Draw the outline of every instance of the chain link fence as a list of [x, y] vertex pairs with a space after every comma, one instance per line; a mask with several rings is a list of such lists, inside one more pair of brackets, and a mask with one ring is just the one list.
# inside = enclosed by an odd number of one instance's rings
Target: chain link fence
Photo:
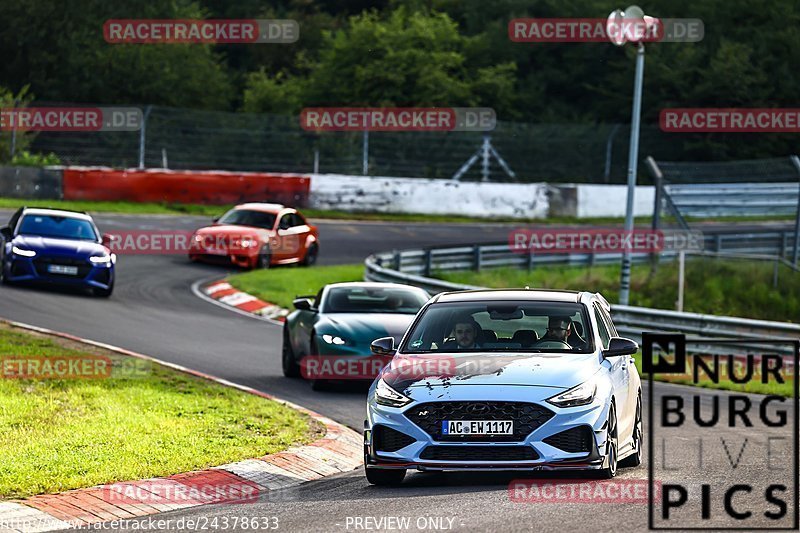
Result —
[[[214, 169], [238, 171], [311, 172], [451, 179], [473, 155], [478, 155], [477, 162], [460, 178], [466, 181], [486, 179], [491, 181], [514, 182], [546, 181], [550, 182], [625, 183], [630, 126], [615, 124], [545, 124], [498, 122], [496, 129], [488, 134], [491, 145], [507, 163], [515, 176], [508, 175], [493, 157], [489, 160], [488, 173], [484, 174], [482, 157], [483, 133], [475, 132], [327, 132], [317, 134], [302, 130], [297, 116], [204, 111], [154, 106], [142, 106], [146, 118], [144, 132], [42, 132], [35, 136], [31, 148], [35, 152], [56, 154], [65, 165], [99, 165], [120, 168], [140, 167], [182, 169]], [[641, 133], [641, 151], [666, 160], [679, 158], [681, 147], [655, 126], [643, 126]]]

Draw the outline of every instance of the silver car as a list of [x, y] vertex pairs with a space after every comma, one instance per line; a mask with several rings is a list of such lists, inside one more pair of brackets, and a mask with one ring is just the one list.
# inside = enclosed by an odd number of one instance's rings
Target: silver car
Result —
[[584, 292], [522, 289], [465, 291], [439, 294], [422, 307], [397, 348], [391, 336], [373, 341], [373, 353], [395, 356], [369, 389], [364, 437], [366, 477], [371, 484], [388, 485], [401, 483], [407, 470], [588, 470], [605, 479], [616, 475], [618, 466], [638, 466], [641, 461], [643, 437], [641, 383], [633, 356], [638, 350], [637, 342], [619, 337], [610, 315], [610, 305], [600, 294]]

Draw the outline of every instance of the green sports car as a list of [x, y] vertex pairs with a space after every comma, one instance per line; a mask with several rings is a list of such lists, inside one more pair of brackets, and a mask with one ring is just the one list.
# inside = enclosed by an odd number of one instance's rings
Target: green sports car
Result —
[[286, 317], [283, 335], [282, 366], [286, 377], [303, 377], [311, 380], [315, 387], [327, 381], [352, 380], [372, 380], [391, 358], [371, 355], [370, 344], [375, 339], [392, 336], [398, 343], [418, 311], [429, 300], [430, 295], [422, 289], [400, 284], [364, 282], [330, 284], [323, 287], [315, 297], [299, 297], [294, 300], [295, 310]]

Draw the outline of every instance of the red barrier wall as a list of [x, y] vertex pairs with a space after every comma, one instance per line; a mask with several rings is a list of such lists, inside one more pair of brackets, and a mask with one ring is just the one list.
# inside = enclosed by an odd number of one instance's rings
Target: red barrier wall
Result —
[[215, 171], [125, 170], [118, 170], [99, 168], [77, 168], [63, 169], [63, 199], [68, 200], [159, 202], [190, 203], [219, 205], [239, 203], [249, 201], [266, 201], [301, 207], [307, 206], [310, 187], [310, 177], [306, 175], [269, 173], [239, 173]]

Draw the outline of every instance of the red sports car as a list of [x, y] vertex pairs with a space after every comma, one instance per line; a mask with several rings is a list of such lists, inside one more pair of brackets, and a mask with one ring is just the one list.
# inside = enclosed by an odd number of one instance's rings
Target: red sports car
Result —
[[197, 230], [191, 239], [189, 258], [193, 261], [202, 261], [232, 264], [246, 268], [267, 268], [271, 265], [298, 263], [309, 266], [316, 262], [319, 248], [317, 227], [309, 224], [297, 210], [277, 204], [261, 203], [248, 203], [236, 206], [221, 217], [214, 220], [214, 224]]

